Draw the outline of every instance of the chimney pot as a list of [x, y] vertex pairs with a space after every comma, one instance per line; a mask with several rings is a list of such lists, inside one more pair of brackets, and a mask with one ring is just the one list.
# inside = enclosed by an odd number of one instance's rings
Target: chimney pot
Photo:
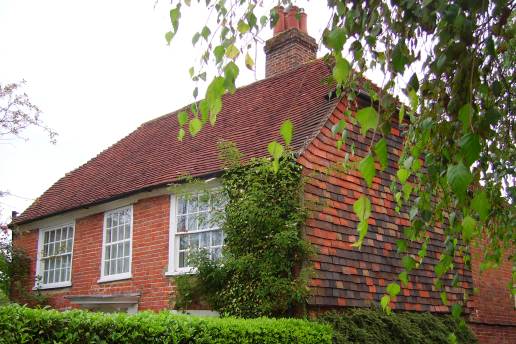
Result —
[[300, 23], [300, 31], [307, 33], [307, 14], [303, 12], [302, 14], [301, 12]]
[[18, 212], [16, 211], [12, 211], [11, 214], [11, 218], [14, 219], [18, 216]]
[[273, 32], [274, 36], [284, 31], [285, 31], [285, 18], [284, 7], [282, 6], [279, 6], [275, 7], [275, 10], [278, 15], [278, 19], [274, 27], [274, 31]]
[[287, 16], [287, 24], [286, 26], [287, 30], [292, 29], [294, 28], [299, 29], [299, 21], [297, 17], [298, 15], [299, 8], [296, 6], [291, 6], [289, 10]]

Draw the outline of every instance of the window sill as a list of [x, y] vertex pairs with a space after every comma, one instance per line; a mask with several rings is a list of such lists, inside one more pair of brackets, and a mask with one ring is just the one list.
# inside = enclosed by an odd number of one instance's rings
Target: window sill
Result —
[[132, 274], [130, 273], [123, 273], [125, 274], [110, 275], [106, 276], [102, 276], [97, 282], [98, 283], [102, 283], [118, 281], [130, 279], [132, 278]]
[[69, 282], [61, 282], [63, 283], [58, 283], [43, 285], [38, 286], [40, 287], [34, 286], [32, 289], [33, 291], [40, 290], [56, 289], [61, 288], [71, 287], [73, 283]]
[[197, 273], [197, 270], [193, 268], [188, 268], [190, 269], [174, 270], [170, 270], [165, 273], [165, 276], [171, 277], [176, 276], [187, 275], [191, 275]]

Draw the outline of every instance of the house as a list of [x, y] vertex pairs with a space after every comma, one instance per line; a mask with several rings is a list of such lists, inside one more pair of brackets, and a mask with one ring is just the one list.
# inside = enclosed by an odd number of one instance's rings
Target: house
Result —
[[[180, 194], [175, 194], [168, 186], [180, 181], [185, 174], [205, 180], [207, 185], [215, 185], [222, 168], [216, 144], [222, 139], [234, 142], [247, 159], [265, 155], [268, 143], [276, 139], [279, 125], [288, 118], [293, 122], [295, 130], [291, 144], [306, 175], [311, 175], [303, 193], [306, 199], [323, 201], [325, 207], [312, 212], [306, 224], [306, 236], [319, 253], [312, 259], [316, 274], [311, 281], [310, 311], [317, 312], [342, 307], [365, 307], [380, 301], [388, 283], [396, 280], [401, 268], [400, 256], [396, 252], [396, 241], [404, 227], [409, 224], [408, 215], [395, 212], [395, 202], [389, 188], [402, 145], [402, 133], [395, 120], [388, 141], [389, 167], [374, 178], [372, 188], [368, 189], [360, 176], [353, 172], [319, 173], [344, 158], [345, 150], [338, 150], [330, 128], [344, 117], [344, 110], [357, 110], [344, 99], [336, 98], [322, 81], [331, 71], [323, 61], [316, 58], [317, 43], [306, 31], [306, 13], [297, 18], [290, 12], [276, 26], [274, 36], [266, 42], [266, 78], [224, 96], [222, 112], [215, 127], [206, 126], [195, 138], [187, 137], [181, 142], [176, 139], [179, 128], [176, 112], [151, 120], [83, 165], [61, 178], [13, 221], [15, 246], [24, 249], [32, 258], [30, 276], [24, 286], [28, 291], [36, 287], [50, 298], [51, 305], [59, 309], [75, 307], [112, 311], [160, 310], [169, 308], [169, 300], [174, 294], [174, 277], [185, 272], [184, 249], [180, 244], [181, 238], [192, 233], [185, 231], [183, 223], [195, 213], [208, 213], [215, 205], [199, 208], [198, 201], [192, 201], [191, 208], [185, 207]], [[516, 342], [516, 309], [507, 286], [512, 268], [509, 262], [497, 270], [480, 275], [477, 259], [471, 271], [458, 259], [455, 266], [461, 273], [458, 287], [446, 286], [449, 301], [462, 300], [464, 292], [479, 288], [480, 292], [467, 302], [467, 316], [473, 328], [485, 343], [495, 339], [497, 343]], [[442, 304], [439, 293], [433, 289], [433, 265], [437, 262], [439, 249], [443, 244], [441, 228], [435, 228], [428, 249], [427, 264], [412, 272], [409, 284], [395, 300], [395, 310], [449, 312], [449, 307]], [[361, 250], [351, 247], [356, 238], [357, 219], [352, 208], [354, 201], [365, 193], [369, 195], [373, 204], [369, 232]], [[196, 243], [218, 255], [222, 246], [222, 236], [219, 228], [207, 228], [208, 239]], [[367, 138], [361, 136], [357, 127], [348, 123], [349, 137], [358, 155], [365, 155]], [[368, 106], [371, 100], [365, 93], [358, 96], [358, 107]]]

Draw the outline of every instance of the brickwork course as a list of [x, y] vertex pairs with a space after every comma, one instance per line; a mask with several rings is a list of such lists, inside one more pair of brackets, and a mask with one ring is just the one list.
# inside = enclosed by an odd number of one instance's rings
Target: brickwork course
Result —
[[[281, 10], [282, 15], [275, 30], [275, 36], [266, 43], [267, 78], [239, 89], [233, 94], [224, 96], [222, 112], [215, 127], [207, 126], [194, 138], [186, 137], [182, 143], [176, 139], [178, 128], [177, 111], [143, 124], [136, 130], [54, 184], [11, 224], [15, 228], [14, 245], [26, 251], [31, 258], [30, 275], [23, 282], [23, 288], [30, 293], [34, 285], [38, 244], [38, 221], [123, 199], [139, 193], [163, 188], [186, 175], [202, 178], [212, 177], [221, 173], [222, 167], [218, 155], [217, 143], [221, 140], [233, 141], [246, 158], [266, 156], [268, 142], [278, 139], [278, 129], [283, 121], [290, 119], [294, 125], [294, 135], [291, 147], [297, 154], [307, 180], [304, 193], [310, 212], [305, 229], [306, 235], [318, 253], [312, 258], [315, 274], [310, 283], [309, 311], [315, 313], [346, 307], [368, 307], [379, 302], [390, 282], [395, 281], [402, 270], [401, 257], [396, 250], [396, 243], [409, 220], [405, 208], [398, 214], [389, 186], [394, 179], [403, 141], [403, 130], [393, 120], [391, 134], [388, 138], [389, 166], [374, 179], [370, 189], [358, 173], [335, 168], [353, 143], [358, 160], [364, 156], [371, 143], [371, 135], [363, 137], [343, 113], [348, 109], [353, 113], [358, 109], [343, 100], [332, 97], [332, 90], [321, 81], [331, 73], [331, 68], [321, 60], [315, 59], [315, 41], [306, 33], [306, 14], [299, 16], [299, 22], [294, 22], [290, 11]], [[170, 197], [166, 195], [140, 197], [133, 205], [132, 278], [124, 280], [99, 283], [102, 250], [103, 212], [75, 218], [75, 230], [71, 286], [44, 291], [53, 307], [60, 309], [75, 307], [66, 297], [82, 295], [113, 295], [139, 292], [139, 309], [160, 310], [170, 308], [174, 297], [174, 278], [165, 276], [168, 265], [170, 225]], [[481, 249], [476, 247], [472, 270], [467, 269], [459, 258], [454, 262], [460, 277], [458, 287], [451, 287], [451, 275], [444, 279], [450, 302], [463, 301], [464, 292], [480, 291], [467, 301], [466, 316], [481, 343], [516, 343], [516, 317], [515, 302], [507, 287], [513, 269], [509, 261], [497, 270], [480, 273], [478, 255]], [[442, 227], [433, 228], [424, 264], [410, 274], [410, 283], [391, 304], [394, 310], [446, 313], [451, 310], [441, 302], [439, 294], [433, 287], [434, 275], [433, 270], [443, 246]], [[352, 248], [352, 244], [357, 238], [356, 228], [358, 221], [352, 208], [355, 201], [365, 193], [372, 201], [372, 214], [369, 220], [369, 231], [361, 249]], [[348, 139], [344, 147], [338, 151], [331, 127], [341, 119], [347, 120]], [[370, 105], [367, 97], [361, 96], [357, 108]]]

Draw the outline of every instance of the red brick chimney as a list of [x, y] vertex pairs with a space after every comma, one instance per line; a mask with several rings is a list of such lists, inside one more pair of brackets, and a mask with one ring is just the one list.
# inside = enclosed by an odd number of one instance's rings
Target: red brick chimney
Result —
[[274, 28], [274, 35], [271, 39], [267, 40], [264, 48], [266, 56], [266, 70], [265, 77], [267, 78], [280, 74], [312, 60], [316, 59], [317, 45], [315, 39], [308, 35], [307, 30], [307, 15], [302, 10], [295, 6], [290, 7], [287, 11], [281, 6], [275, 8], [278, 15], [278, 19]]

